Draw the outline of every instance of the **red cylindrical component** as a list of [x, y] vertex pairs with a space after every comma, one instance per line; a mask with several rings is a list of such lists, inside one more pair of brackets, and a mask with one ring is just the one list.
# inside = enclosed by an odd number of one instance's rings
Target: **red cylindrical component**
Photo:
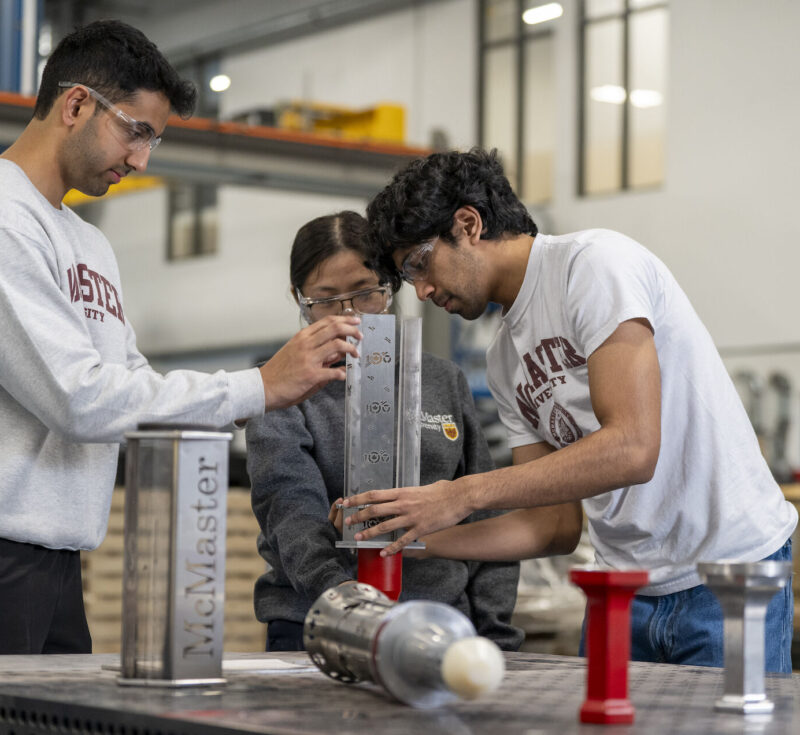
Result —
[[628, 664], [630, 656], [630, 604], [637, 588], [648, 584], [649, 572], [642, 570], [619, 571], [611, 570], [594, 570], [577, 568], [570, 571], [570, 579], [584, 591], [588, 598], [587, 607], [586, 645], [587, 661], [587, 694], [580, 711], [580, 721], [605, 724], [632, 723], [634, 719], [634, 709], [628, 698]]
[[381, 549], [359, 548], [357, 552], [358, 560], [357, 581], [371, 585], [379, 590], [392, 600], [398, 600], [402, 587], [402, 554], [400, 553], [385, 557], [380, 556]]

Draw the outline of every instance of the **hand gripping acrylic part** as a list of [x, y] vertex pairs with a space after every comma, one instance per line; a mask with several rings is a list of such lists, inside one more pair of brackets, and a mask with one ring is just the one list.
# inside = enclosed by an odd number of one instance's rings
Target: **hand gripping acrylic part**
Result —
[[221, 683], [224, 611], [225, 551], [229, 445], [232, 434], [188, 427], [140, 427], [139, 431], [127, 434], [121, 671], [120, 684], [158, 686], [183, 686]]
[[[359, 358], [347, 357], [345, 448], [345, 497], [372, 490], [419, 484], [421, 392], [421, 318], [403, 319], [398, 330], [394, 315], [376, 315], [362, 315], [361, 329], [363, 338], [359, 345]], [[379, 589], [392, 599], [398, 599], [402, 585], [402, 565], [400, 555], [382, 558], [379, 551], [401, 536], [403, 531], [388, 533], [367, 541], [355, 541], [354, 534], [381, 521], [374, 520], [368, 524], [343, 527], [343, 538], [336, 546], [358, 549], [358, 579]], [[345, 509], [345, 519], [359, 509]]]
[[715, 702], [715, 710], [745, 714], [767, 714], [773, 711], [774, 705], [765, 695], [765, 621], [768, 604], [777, 592], [786, 586], [792, 574], [791, 561], [770, 561], [748, 562], [698, 562], [697, 570], [704, 583], [714, 592], [722, 607], [724, 619], [724, 662], [725, 666], [724, 695]]
[[648, 583], [649, 573], [643, 570], [619, 570], [575, 567], [570, 572], [571, 581], [582, 589], [587, 597], [587, 629], [586, 640], [587, 662], [587, 686], [586, 697], [580, 711], [580, 722], [607, 724], [633, 723], [635, 711], [628, 697], [628, 666], [630, 655], [630, 604], [636, 590]]
[[456, 609], [442, 603], [417, 601], [395, 604], [378, 590], [362, 583], [340, 585], [327, 591], [316, 600], [306, 617], [304, 631], [304, 644], [313, 662], [328, 676], [344, 683], [370, 681], [380, 685], [396, 699], [417, 708], [433, 708], [461, 699], [474, 699], [497, 688], [502, 681], [505, 668], [502, 653], [492, 641], [477, 636], [472, 622]]

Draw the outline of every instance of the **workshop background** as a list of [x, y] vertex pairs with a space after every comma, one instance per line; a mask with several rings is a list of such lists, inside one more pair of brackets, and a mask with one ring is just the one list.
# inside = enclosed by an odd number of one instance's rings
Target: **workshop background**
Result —
[[[39, 73], [52, 47], [77, 24], [113, 16], [141, 28], [202, 92], [196, 119], [171, 124], [145, 175], [131, 176], [97, 201], [71, 193], [68, 202], [105, 232], [118, 255], [125, 291], [126, 312], [137, 331], [140, 348], [158, 368], [244, 368], [268, 356], [301, 326], [287, 283], [289, 249], [297, 228], [313, 217], [347, 208], [363, 211], [366, 202], [404, 162], [438, 148], [498, 147], [513, 184], [543, 232], [562, 233], [593, 227], [617, 229], [640, 241], [669, 265], [708, 328], [741, 393], [772, 469], [790, 499], [800, 503], [795, 479], [800, 468], [800, 322], [797, 305], [800, 267], [797, 173], [800, 169], [799, 3], [792, 0], [560, 0], [225, 0], [0, 0], [0, 151], [11, 143], [29, 118]], [[566, 580], [567, 565], [592, 553], [584, 544], [574, 558], [525, 563], [516, 618], [528, 631], [526, 649], [575, 654], [584, 600]], [[495, 330], [496, 312], [469, 324], [417, 299], [407, 287], [398, 298], [400, 313], [424, 316], [424, 349], [458, 361], [467, 373], [498, 463], [510, 458], [485, 383], [483, 352]], [[265, 632], [252, 613], [252, 586], [263, 565], [254, 547], [257, 530], [246, 491], [230, 490], [226, 650], [262, 650]], [[119, 650], [122, 543], [122, 488], [118, 489], [106, 543], [85, 556], [87, 605], [97, 652]], [[232, 447], [231, 486], [247, 488], [241, 434]]]

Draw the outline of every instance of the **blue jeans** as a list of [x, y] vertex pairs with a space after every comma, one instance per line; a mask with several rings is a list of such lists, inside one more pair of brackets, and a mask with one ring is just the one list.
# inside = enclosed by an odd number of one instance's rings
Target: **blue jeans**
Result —
[[[724, 667], [722, 610], [713, 592], [703, 584], [680, 592], [658, 596], [635, 595], [631, 608], [631, 660], [664, 663]], [[765, 623], [766, 634], [765, 671], [791, 673], [791, 645], [793, 630], [793, 601], [791, 578], [789, 583], [772, 598], [768, 606]], [[790, 538], [780, 549], [764, 560], [792, 561], [792, 543]], [[586, 622], [584, 618], [579, 654], [585, 655]]]

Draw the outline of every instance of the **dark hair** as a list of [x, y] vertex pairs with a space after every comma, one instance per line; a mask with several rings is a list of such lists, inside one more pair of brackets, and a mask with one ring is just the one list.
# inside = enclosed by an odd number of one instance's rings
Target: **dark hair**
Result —
[[173, 110], [184, 119], [190, 117], [194, 110], [197, 92], [192, 82], [182, 79], [157, 48], [142, 32], [120, 21], [105, 20], [94, 22], [76, 30], [62, 39], [50, 56], [44, 69], [33, 115], [38, 119], [45, 119], [62, 90], [57, 84], [62, 81], [76, 82], [89, 86], [113, 102], [129, 100], [140, 90], [162, 92], [168, 99]]
[[480, 213], [483, 224], [482, 239], [498, 239], [507, 235], [529, 234], [535, 236], [538, 230], [528, 211], [515, 195], [505, 175], [496, 150], [488, 152], [476, 147], [466, 153], [454, 151], [433, 154], [412, 162], [394, 176], [391, 182], [369, 202], [367, 209], [374, 266], [381, 274], [398, 274], [391, 256], [394, 250], [414, 246], [438, 236], [450, 243], [456, 241], [452, 233], [454, 213], [462, 206], [470, 205]]
[[[319, 217], [303, 225], [297, 233], [292, 246], [290, 258], [290, 279], [293, 289], [301, 290], [309, 275], [327, 259], [339, 252], [346, 250], [354, 251], [363, 256], [364, 265], [368, 268], [374, 269], [371, 259], [372, 253], [369, 242], [367, 219], [353, 211], [343, 211], [335, 214]], [[379, 281], [390, 286], [393, 292], [397, 291], [401, 284], [399, 277], [395, 274]]]

